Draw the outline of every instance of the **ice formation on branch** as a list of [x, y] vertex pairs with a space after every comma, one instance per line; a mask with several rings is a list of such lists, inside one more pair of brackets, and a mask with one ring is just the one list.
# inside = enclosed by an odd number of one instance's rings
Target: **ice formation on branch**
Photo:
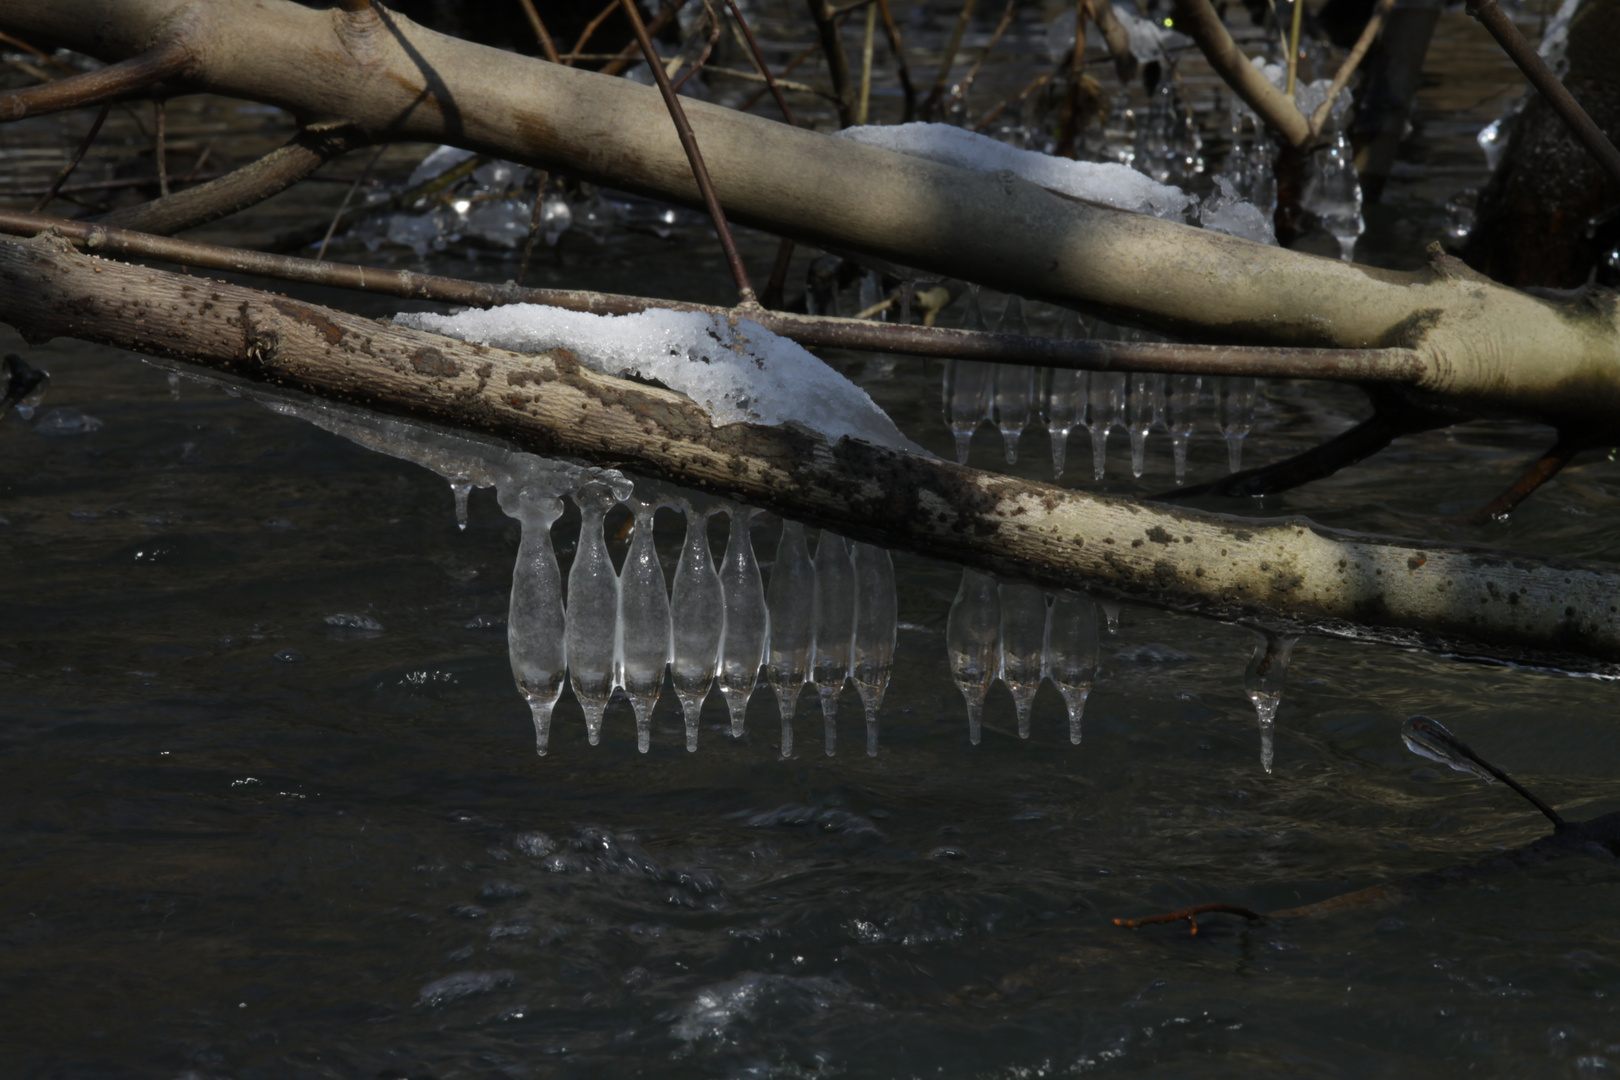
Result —
[[846, 436], [915, 453], [926, 453], [902, 435], [893, 422], [861, 389], [800, 346], [751, 321], [696, 312], [650, 310], [623, 316], [604, 316], [530, 304], [516, 304], [485, 310], [470, 310], [457, 314], [406, 313], [394, 317], [398, 324], [495, 347], [530, 353], [565, 347], [590, 368], [606, 375], [648, 378], [691, 398], [708, 413], [711, 423], [799, 424], [834, 442]]

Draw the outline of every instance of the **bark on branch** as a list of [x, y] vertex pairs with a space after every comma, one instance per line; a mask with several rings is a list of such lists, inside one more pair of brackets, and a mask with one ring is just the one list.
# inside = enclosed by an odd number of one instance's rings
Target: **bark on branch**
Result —
[[1620, 676], [1620, 576], [1607, 566], [1340, 534], [1298, 519], [1262, 523], [1068, 491], [847, 440], [831, 445], [799, 428], [711, 424], [685, 396], [592, 372], [563, 349], [535, 357], [472, 345], [246, 289], [117, 263], [78, 253], [63, 238], [43, 236], [31, 241], [0, 240], [0, 317], [35, 342], [66, 335], [178, 360], [304, 392], [507, 438], [525, 449], [618, 464], [828, 526], [850, 536], [1066, 587], [1100, 587], [1156, 605], [1221, 617], [1280, 621], [1319, 633], [1443, 648], [1467, 656], [1507, 658]]

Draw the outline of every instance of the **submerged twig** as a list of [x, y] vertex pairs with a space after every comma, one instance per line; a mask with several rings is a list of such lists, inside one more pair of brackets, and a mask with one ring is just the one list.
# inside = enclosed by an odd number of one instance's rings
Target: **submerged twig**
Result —
[[80, 164], [99, 133], [111, 109], [111, 103], [107, 102], [101, 106], [88, 132], [78, 145], [69, 160], [53, 179], [51, 183], [33, 208], [33, 213], [37, 214], [44, 210], [61, 190], [62, 186]]
[[633, 0], [622, 0], [621, 5], [627, 15], [668, 109], [700, 192], [719, 235], [719, 239], [738, 289], [740, 306], [757, 307], [757, 299], [692, 130], [678, 96], [666, 73]]
[[1522, 501], [1566, 467], [1580, 451], [1588, 447], [1588, 441], [1561, 434], [1554, 445], [1544, 454], [1529, 466], [1502, 492], [1469, 517], [1469, 524], [1480, 525], [1505, 520]]
[[1219, 913], [1238, 915], [1251, 921], [1263, 921], [1265, 917], [1259, 913], [1242, 906], [1218, 902], [1212, 902], [1196, 905], [1164, 914], [1133, 919], [1116, 918], [1112, 921], [1116, 926], [1133, 929], [1138, 927], [1186, 920], [1190, 925], [1190, 932], [1195, 936], [1198, 932], [1197, 915]]

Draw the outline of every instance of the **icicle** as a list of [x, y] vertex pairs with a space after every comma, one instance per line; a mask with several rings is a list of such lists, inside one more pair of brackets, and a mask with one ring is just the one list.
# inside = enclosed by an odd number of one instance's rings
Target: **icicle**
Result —
[[996, 376], [995, 365], [986, 362], [966, 360], [949, 360], [946, 364], [944, 384], [944, 418], [954, 437], [958, 464], [966, 464], [972, 436], [989, 409]]
[[969, 720], [970, 743], [977, 746], [980, 741], [981, 717], [986, 694], [997, 673], [1000, 614], [999, 592], [994, 577], [964, 567], [962, 580], [949, 613], [947, 625], [947, 653], [952, 675], [965, 699]]
[[1141, 477], [1145, 468], [1145, 440], [1155, 422], [1163, 413], [1165, 376], [1151, 373], [1135, 373], [1130, 376], [1128, 410], [1131, 445], [1133, 477]]
[[831, 757], [835, 751], [837, 698], [849, 674], [854, 617], [854, 569], [850, 559], [848, 541], [824, 528], [820, 535], [814, 561], [816, 575], [815, 602], [815, 641], [812, 670], [824, 718], [826, 754]]
[[1075, 745], [1080, 745], [1083, 712], [1096, 675], [1099, 653], [1097, 606], [1089, 597], [1065, 591], [1056, 594], [1048, 615], [1047, 638], [1047, 673], [1064, 698], [1068, 713], [1070, 742]]
[[585, 715], [588, 741], [594, 747], [599, 741], [604, 711], [610, 699], [615, 681], [615, 652], [619, 583], [605, 542], [603, 517], [619, 498], [604, 482], [590, 481], [572, 494], [582, 516], [579, 541], [568, 578], [568, 600], [565, 638], [571, 687]]
[[792, 722], [801, 688], [809, 677], [814, 645], [816, 575], [806, 544], [802, 523], [784, 520], [767, 593], [769, 628], [766, 674], [777, 696], [782, 723], [781, 750], [783, 758], [792, 756]]
[[1365, 228], [1362, 212], [1362, 196], [1354, 163], [1354, 154], [1344, 133], [1339, 131], [1329, 146], [1314, 156], [1314, 173], [1307, 182], [1300, 204], [1315, 214], [1324, 229], [1338, 240], [1343, 260], [1351, 262], [1357, 240]]
[[[1035, 369], [1031, 366], [1002, 364], [996, 367], [994, 397], [995, 419], [1003, 437], [1006, 461], [1009, 465], [1016, 463], [1018, 442], [1029, 421], [1034, 394]], [[997, 333], [1027, 336], [1028, 329], [1020, 296], [1009, 295], [1005, 310], [997, 328]]]
[[1029, 738], [1032, 705], [1044, 673], [1044, 639], [1046, 624], [1046, 604], [1044, 590], [1028, 583], [1010, 583], [999, 586], [999, 675], [1011, 693], [1015, 703], [1019, 738]]
[[[1050, 372], [1046, 397], [1045, 414], [1052, 451], [1055, 478], [1061, 477], [1066, 461], [1066, 450], [1069, 433], [1084, 421], [1089, 385], [1087, 371], [1057, 369]], [[1077, 312], [1065, 309], [1057, 331], [1059, 340], [1086, 339], [1089, 335]]]
[[729, 709], [732, 737], [742, 737], [746, 708], [756, 686], [770, 631], [770, 620], [758, 565], [753, 550], [749, 527], [753, 509], [729, 503], [730, 531], [720, 576], [725, 604], [725, 632], [721, 655], [720, 684]]
[[520, 521], [521, 539], [513, 571], [508, 620], [509, 657], [516, 686], [530, 706], [535, 729], [537, 754], [547, 754], [551, 714], [567, 677], [564, 609], [560, 574], [551, 539], [550, 528], [563, 511], [558, 496], [528, 484], [509, 499], [503, 489], [502, 509]]
[[464, 531], [468, 524], [468, 501], [473, 485], [469, 479], [464, 477], [453, 477], [448, 480], [454, 498], [455, 514], [458, 529]]
[[1112, 429], [1121, 425], [1124, 411], [1127, 375], [1120, 372], [1093, 372], [1089, 380], [1088, 407], [1088, 425], [1092, 439], [1094, 460], [1094, 480], [1101, 481], [1105, 478], [1107, 437]]
[[892, 561], [888, 550], [856, 542], [852, 545], [855, 609], [851, 674], [865, 709], [868, 756], [876, 756], [878, 743], [878, 710], [887, 687], [893, 666], [897, 620], [897, 602]]
[[1106, 600], [1097, 601], [1105, 614], [1106, 634], [1111, 637], [1117, 635], [1120, 626], [1121, 610], [1120, 604], [1114, 601]]
[[1188, 446], [1191, 435], [1195, 428], [1195, 417], [1201, 389], [1201, 376], [1179, 374], [1171, 376], [1169, 395], [1169, 427], [1172, 438], [1176, 482], [1178, 486], [1185, 482], [1187, 464]]
[[1268, 775], [1273, 771], [1274, 749], [1274, 722], [1285, 684], [1287, 667], [1296, 638], [1276, 635], [1267, 632], [1257, 646], [1244, 674], [1244, 689], [1257, 711], [1261, 740], [1261, 765]]
[[661, 501], [633, 499], [631, 505], [634, 516], [633, 537], [620, 574], [617, 638], [615, 658], [616, 682], [629, 698], [636, 715], [638, 751], [647, 753], [650, 745], [650, 717], [661, 690], [671, 646], [671, 610], [663, 572], [654, 543], [654, 515]]
[[1239, 376], [1221, 376], [1217, 391], [1217, 408], [1220, 424], [1227, 443], [1230, 472], [1236, 473], [1241, 469], [1242, 441], [1252, 428], [1257, 390], [1255, 377]]
[[717, 673], [726, 617], [724, 598], [708, 540], [708, 521], [711, 511], [699, 511], [688, 503], [683, 505], [686, 521], [686, 534], [673, 582], [671, 605], [671, 677], [683, 711], [687, 751], [696, 752], [701, 709]]
[[1160, 183], [1170, 180], [1176, 150], [1173, 145], [1176, 140], [1175, 119], [1173, 104], [1174, 87], [1171, 79], [1163, 79], [1155, 89], [1146, 112], [1140, 120], [1137, 132], [1134, 167]]

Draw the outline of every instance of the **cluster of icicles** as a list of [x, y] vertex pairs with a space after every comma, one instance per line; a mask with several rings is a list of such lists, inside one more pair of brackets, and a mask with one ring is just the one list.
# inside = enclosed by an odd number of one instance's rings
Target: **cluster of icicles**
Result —
[[[1200, 375], [1148, 373], [1094, 372], [956, 360], [947, 363], [942, 394], [943, 418], [955, 437], [958, 462], [966, 464], [972, 435], [985, 420], [998, 428], [1003, 438], [1007, 464], [1014, 464], [1022, 432], [1038, 421], [1048, 429], [1055, 477], [1064, 473], [1069, 433], [1084, 426], [1091, 436], [1094, 480], [1105, 479], [1108, 435], [1121, 427], [1129, 433], [1133, 476], [1141, 477], [1145, 469], [1147, 436], [1156, 428], [1170, 433], [1177, 484], [1185, 480], [1189, 442], [1194, 431], [1204, 383]], [[1255, 377], [1221, 376], [1210, 379], [1216, 421], [1226, 440], [1230, 472], [1240, 469], [1242, 442], [1253, 426], [1257, 389]], [[1090, 331], [1077, 313], [1066, 311], [1057, 329], [1058, 338], [1115, 337], [1125, 340], [1160, 340], [1143, 331], [1112, 327], [1100, 321]], [[1019, 296], [1009, 296], [997, 332], [1028, 335], [1029, 331]], [[964, 328], [986, 329], [976, 285], [969, 290]]]
[[[877, 713], [892, 670], [897, 619], [893, 569], [888, 551], [822, 531], [812, 557], [801, 524], [785, 520], [767, 593], [748, 532], [753, 509], [730, 502], [700, 505], [693, 496], [665, 495], [649, 483], [603, 473], [566, 492], [582, 513], [580, 539], [567, 579], [567, 603], [549, 529], [563, 512], [562, 493], [549, 484], [498, 485], [502, 509], [521, 523], [522, 538], [513, 575], [508, 627], [509, 652], [514, 678], [532, 711], [539, 754], [546, 754], [553, 708], [567, 686], [583, 708], [589, 743], [598, 744], [606, 708], [616, 691], [623, 691], [635, 713], [639, 751], [649, 751], [651, 714], [665, 681], [666, 668], [684, 713], [686, 749], [697, 751], [700, 708], [717, 685], [729, 708], [732, 736], [743, 734], [745, 711], [763, 670], [780, 704], [782, 755], [793, 753], [792, 719], [802, 687], [813, 682], [823, 710], [826, 753], [835, 753], [837, 699], [847, 681], [853, 681], [865, 706], [868, 754], [877, 754]], [[672, 507], [685, 515], [686, 530], [671, 589], [666, 581], [653, 538], [653, 516], [660, 507]], [[620, 570], [615, 572], [605, 539], [605, 515], [621, 502], [633, 513], [632, 539]], [[716, 561], [707, 538], [709, 517], [723, 510], [731, 528], [724, 556]]]

